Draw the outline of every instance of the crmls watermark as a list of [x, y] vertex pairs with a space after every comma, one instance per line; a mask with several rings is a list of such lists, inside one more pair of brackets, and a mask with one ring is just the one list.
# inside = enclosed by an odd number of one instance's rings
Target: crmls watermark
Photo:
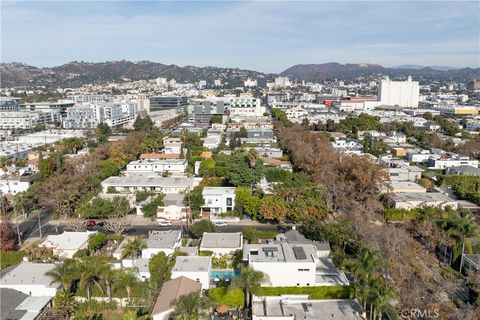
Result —
[[435, 309], [425, 309], [414, 308], [410, 309], [405, 309], [401, 310], [400, 315], [402, 319], [437, 319], [440, 317], [439, 310]]

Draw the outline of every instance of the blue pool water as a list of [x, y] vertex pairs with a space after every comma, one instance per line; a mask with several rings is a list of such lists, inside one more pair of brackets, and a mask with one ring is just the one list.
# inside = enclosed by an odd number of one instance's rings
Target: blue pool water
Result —
[[241, 273], [237, 270], [212, 270], [211, 273], [211, 279], [215, 279], [216, 278], [224, 280], [228, 279], [230, 280], [239, 275]]

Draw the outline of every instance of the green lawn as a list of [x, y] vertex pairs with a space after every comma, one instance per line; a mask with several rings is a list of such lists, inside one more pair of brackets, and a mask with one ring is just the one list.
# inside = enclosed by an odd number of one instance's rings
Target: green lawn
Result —
[[21, 262], [25, 254], [23, 251], [1, 251], [0, 254], [0, 269], [3, 269]]
[[353, 288], [349, 286], [319, 286], [317, 287], [262, 287], [258, 295], [261, 296], [273, 296], [287, 294], [303, 294], [309, 295], [311, 299], [349, 299], [353, 298]]
[[226, 305], [230, 307], [238, 307], [236, 306], [243, 307], [244, 305], [244, 294], [241, 289], [224, 287], [219, 287], [215, 288], [209, 289], [208, 294], [212, 299], [220, 305]]

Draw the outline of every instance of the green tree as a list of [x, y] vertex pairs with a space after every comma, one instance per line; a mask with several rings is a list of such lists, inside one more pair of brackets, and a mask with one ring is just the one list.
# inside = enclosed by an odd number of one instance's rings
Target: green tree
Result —
[[137, 131], [144, 130], [148, 131], [152, 130], [154, 126], [154, 122], [153, 121], [149, 115], [142, 116], [138, 115], [133, 125], [134, 129]]
[[213, 115], [210, 119], [210, 124], [219, 124], [223, 123], [223, 120], [221, 115]]
[[78, 304], [75, 299], [74, 294], [69, 291], [65, 290], [61, 290], [56, 293], [56, 294], [53, 299], [53, 308], [58, 311], [63, 315], [64, 315], [68, 318], [72, 316], [73, 316], [74, 312], [77, 307]]
[[245, 299], [245, 306], [248, 307], [251, 305], [251, 296], [258, 293], [261, 287], [261, 284], [265, 277], [264, 273], [257, 271], [250, 267], [242, 267], [240, 270], [240, 276], [233, 278], [232, 286], [243, 290]]
[[136, 238], [133, 240], [129, 241], [123, 246], [122, 253], [122, 258], [130, 258], [135, 259], [139, 257], [143, 249], [145, 249], [147, 246], [144, 240], [140, 238]]
[[132, 295], [132, 287], [138, 282], [137, 279], [133, 273], [122, 271], [118, 271], [116, 279], [114, 283], [115, 288], [120, 289], [124, 289], [127, 295], [128, 300], [131, 301]]
[[150, 273], [150, 281], [155, 288], [159, 288], [163, 285], [164, 281], [168, 280], [170, 278], [169, 267], [168, 269], [169, 263], [169, 259], [164, 252], [160, 252], [150, 258], [148, 266]]
[[100, 174], [101, 179], [105, 179], [111, 176], [114, 176], [118, 174], [120, 167], [112, 160], [103, 160], [99, 162], [99, 166]]
[[69, 291], [74, 281], [78, 279], [79, 275], [75, 260], [70, 259], [66, 259], [62, 264], [57, 264], [54, 269], [50, 270], [45, 274], [52, 279], [52, 283], [61, 283], [64, 291]]
[[275, 196], [269, 196], [262, 198], [259, 210], [262, 219], [267, 220], [283, 221], [287, 218], [288, 208], [286, 202], [278, 196], [274, 195]]
[[175, 310], [175, 315], [176, 319], [189, 320], [197, 320], [208, 315], [207, 309], [213, 306], [213, 302], [207, 297], [203, 296], [198, 292], [194, 292], [187, 295], [180, 296], [179, 298], [173, 301], [172, 305]]
[[197, 221], [193, 224], [191, 230], [193, 235], [197, 238], [198, 238], [202, 237], [204, 232], [213, 232], [215, 231], [215, 227], [213, 223], [211, 221], [203, 219], [204, 220]]
[[106, 142], [108, 139], [108, 137], [111, 133], [111, 129], [107, 124], [102, 122], [102, 123], [98, 124], [96, 129], [95, 132], [99, 141], [102, 143]]
[[258, 215], [259, 210], [261, 201], [260, 198], [252, 194], [250, 188], [246, 187], [238, 187], [235, 192], [235, 211], [240, 214], [247, 214], [254, 218]]
[[105, 234], [101, 233], [97, 233], [89, 235], [87, 247], [89, 251], [97, 251], [107, 244], [107, 237]]
[[190, 206], [190, 208], [195, 214], [199, 214], [204, 203], [205, 202], [202, 194], [203, 190], [203, 187], [199, 186], [195, 187], [194, 187], [192, 191], [188, 192], [184, 198], [184, 204], [188, 206]]
[[259, 182], [264, 174], [264, 168], [263, 163], [256, 153], [253, 151], [245, 152], [244, 150], [240, 150], [232, 155], [229, 162], [227, 176], [230, 183], [236, 186], [250, 186]]
[[77, 265], [80, 276], [79, 283], [79, 288], [85, 290], [87, 295], [87, 299], [90, 300], [91, 298], [91, 290], [92, 286], [94, 286], [103, 293], [103, 289], [99, 281], [100, 280], [99, 276], [101, 272], [101, 264], [98, 260], [91, 257], [84, 257], [79, 261]]

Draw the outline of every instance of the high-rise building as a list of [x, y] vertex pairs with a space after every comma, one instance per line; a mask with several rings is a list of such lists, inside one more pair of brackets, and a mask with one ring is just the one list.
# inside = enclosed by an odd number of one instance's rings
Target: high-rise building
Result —
[[480, 89], [480, 80], [478, 79], [472, 79], [467, 85], [467, 90], [470, 91], [479, 91]]
[[380, 101], [382, 105], [398, 106], [408, 108], [418, 108], [419, 98], [419, 83], [416, 81], [412, 81], [412, 78], [409, 76], [406, 81], [392, 81], [387, 77], [379, 82], [378, 87], [378, 94]]
[[186, 107], [188, 103], [188, 98], [185, 96], [157, 96], [153, 97], [150, 97], [150, 101], [149, 112], [164, 111], [164, 110], [173, 109], [177, 110], [177, 112], [184, 112]]

